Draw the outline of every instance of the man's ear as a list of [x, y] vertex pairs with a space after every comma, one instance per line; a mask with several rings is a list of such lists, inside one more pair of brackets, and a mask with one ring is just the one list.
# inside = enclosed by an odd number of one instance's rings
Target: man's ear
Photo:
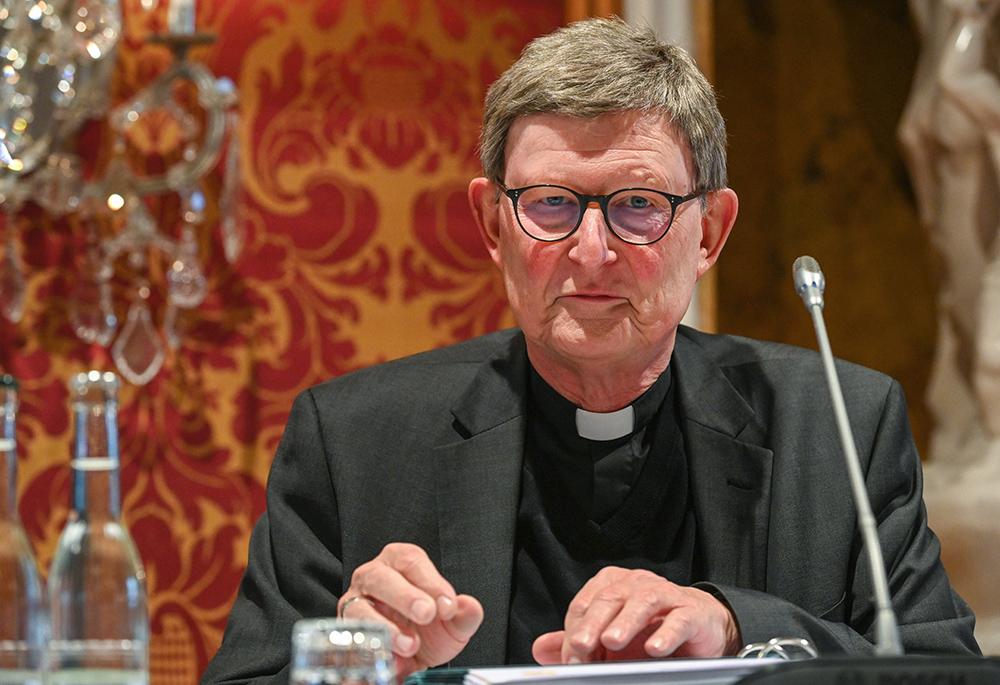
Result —
[[477, 177], [471, 181], [468, 192], [468, 197], [472, 213], [482, 238], [491, 257], [498, 267], [501, 266], [500, 241], [500, 204], [497, 200], [497, 187], [485, 177]]
[[704, 275], [715, 263], [732, 229], [738, 213], [738, 199], [736, 194], [731, 188], [724, 188], [707, 194], [707, 207], [702, 216], [701, 257], [698, 268], [698, 278]]

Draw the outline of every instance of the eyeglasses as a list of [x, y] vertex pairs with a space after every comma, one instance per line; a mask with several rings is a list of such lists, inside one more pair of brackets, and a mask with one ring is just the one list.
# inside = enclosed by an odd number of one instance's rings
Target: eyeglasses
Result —
[[555, 242], [569, 237], [581, 225], [585, 212], [592, 202], [598, 204], [611, 231], [624, 242], [635, 245], [647, 245], [657, 242], [666, 234], [680, 205], [705, 194], [703, 190], [680, 196], [645, 188], [632, 188], [622, 189], [608, 195], [586, 195], [562, 186], [545, 184], [503, 190], [512, 202], [519, 225], [528, 236], [543, 242]]

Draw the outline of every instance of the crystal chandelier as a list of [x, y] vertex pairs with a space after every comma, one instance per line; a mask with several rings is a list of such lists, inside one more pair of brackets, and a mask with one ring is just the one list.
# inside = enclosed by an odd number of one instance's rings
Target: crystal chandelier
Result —
[[[238, 125], [237, 94], [231, 79], [215, 77], [205, 66], [186, 58], [190, 47], [214, 41], [213, 35], [195, 31], [195, 0], [171, 0], [168, 9], [169, 32], [152, 36], [149, 41], [169, 46], [174, 60], [165, 72], [130, 99], [108, 111], [107, 102], [116, 46], [122, 34], [121, 8], [117, 0], [0, 0], [0, 208], [6, 215], [6, 245], [0, 269], [0, 313], [14, 323], [21, 321], [27, 286], [13, 219], [30, 199], [54, 217], [76, 214], [87, 227], [87, 242], [78, 257], [75, 283], [70, 299], [70, 319], [76, 335], [85, 342], [109, 346], [119, 372], [133, 384], [147, 384], [161, 368], [168, 348], [181, 344], [175, 325], [178, 310], [196, 308], [206, 296], [206, 281], [196, 233], [206, 217], [207, 202], [202, 180], [220, 165], [224, 181], [217, 199], [225, 258], [235, 261], [244, 242], [237, 217], [239, 152], [234, 133]], [[106, 117], [112, 140], [111, 158], [98, 178], [83, 179], [80, 158], [67, 150], [84, 121]], [[177, 149], [160, 174], [141, 174], [133, 167], [130, 140], [142, 129], [173, 132]], [[153, 261], [163, 265], [165, 294], [162, 332], [154, 325], [149, 305]], [[127, 271], [131, 303], [121, 327], [113, 309], [111, 278]], [[160, 226], [149, 209], [149, 200], [169, 196], [178, 199], [179, 226]], [[143, 9], [152, 10], [159, 0], [143, 0]]]

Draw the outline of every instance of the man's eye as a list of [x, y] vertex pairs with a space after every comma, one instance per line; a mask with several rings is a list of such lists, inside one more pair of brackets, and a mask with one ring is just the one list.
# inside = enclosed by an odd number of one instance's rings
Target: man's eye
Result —
[[639, 209], [643, 209], [647, 208], [651, 204], [649, 199], [641, 196], [630, 196], [628, 200], [629, 206], [630, 208]]
[[564, 205], [569, 199], [565, 196], [548, 196], [542, 199], [542, 201], [545, 205], [555, 207]]

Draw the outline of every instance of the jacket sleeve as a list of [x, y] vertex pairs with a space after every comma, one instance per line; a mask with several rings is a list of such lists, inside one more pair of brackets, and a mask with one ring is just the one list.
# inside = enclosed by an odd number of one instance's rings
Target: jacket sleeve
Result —
[[[893, 608], [898, 619], [902, 643], [906, 653], [981, 653], [973, 635], [975, 620], [969, 607], [952, 589], [940, 560], [940, 542], [929, 528], [922, 493], [922, 470], [910, 430], [901, 388], [894, 380], [889, 385], [874, 438], [866, 447], [858, 445], [874, 515], [887, 574]], [[873, 654], [875, 605], [868, 553], [862, 548], [860, 532], [854, 530], [848, 577], [845, 581], [842, 600], [821, 616], [811, 614], [790, 601], [759, 590], [708, 584], [701, 586], [723, 600], [735, 614], [745, 643], [765, 642], [773, 637], [802, 637], [811, 641], [822, 654]], [[830, 457], [843, 459], [840, 449]]]
[[296, 398], [280, 445], [276, 452], [267, 487], [267, 509], [257, 522], [251, 535], [247, 567], [228, 621], [221, 646], [202, 676], [202, 683], [288, 683], [292, 626], [302, 616], [335, 616], [343, 579], [341, 557], [339, 514], [312, 392], [307, 392]]

